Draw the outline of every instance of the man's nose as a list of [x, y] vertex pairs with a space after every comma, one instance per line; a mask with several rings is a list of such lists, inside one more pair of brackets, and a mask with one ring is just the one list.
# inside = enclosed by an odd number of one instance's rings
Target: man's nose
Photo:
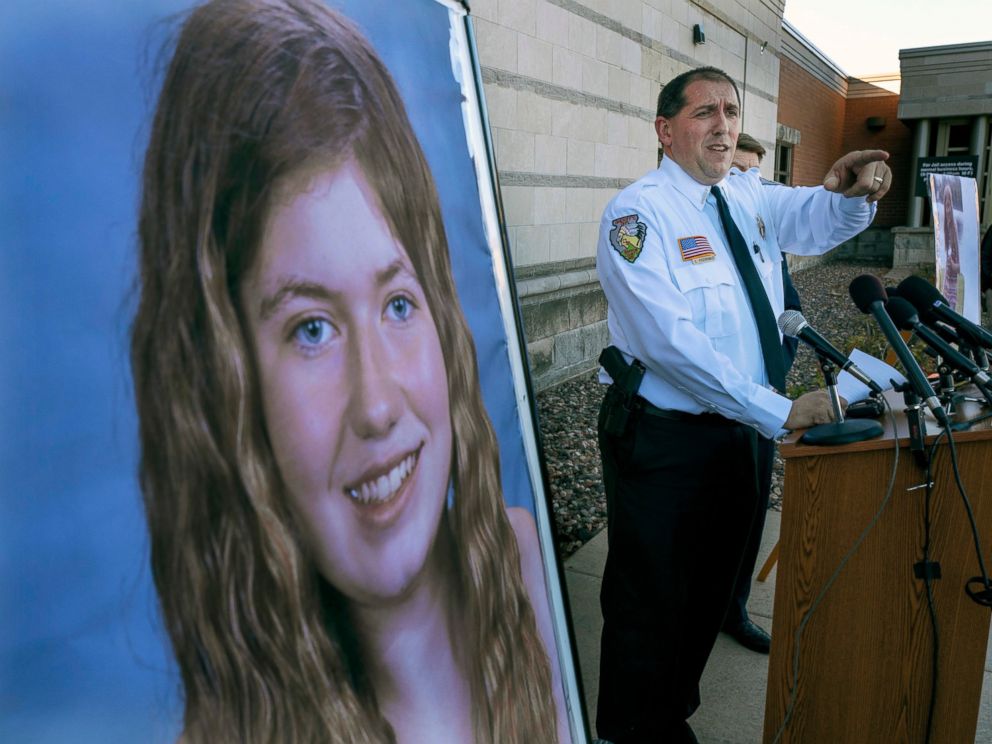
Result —
[[724, 111], [720, 110], [716, 114], [713, 119], [713, 129], [714, 133], [721, 133], [729, 131], [730, 126], [728, 117]]

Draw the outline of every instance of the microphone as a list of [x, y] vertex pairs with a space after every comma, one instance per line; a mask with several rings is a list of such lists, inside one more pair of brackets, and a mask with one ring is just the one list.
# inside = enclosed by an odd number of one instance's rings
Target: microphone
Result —
[[790, 309], [783, 312], [778, 319], [778, 326], [784, 335], [800, 339], [813, 348], [817, 354], [827, 359], [840, 369], [845, 370], [859, 381], [871, 389], [874, 393], [882, 394], [882, 387], [871, 378], [813, 328], [809, 324], [800, 311]]
[[[941, 321], [935, 321], [927, 325], [940, 336], [945, 342], [970, 348], [970, 344], [959, 335], [952, 327]], [[907, 300], [903, 300], [908, 303], [915, 312], [915, 307]], [[963, 354], [967, 349], [963, 348], [958, 348]]]
[[864, 313], [873, 315], [886, 338], [899, 359], [906, 373], [908, 381], [916, 393], [927, 405], [941, 424], [947, 426], [949, 422], [947, 414], [905, 342], [885, 309], [886, 293], [879, 279], [873, 275], [867, 274], [855, 278], [849, 286], [849, 293], [856, 306]]
[[[988, 358], [984, 347], [972, 341], [970, 337], [963, 337], [955, 328], [943, 321], [932, 319], [924, 323], [934, 331], [946, 342], [957, 346], [958, 351], [967, 357], [971, 357], [979, 368], [984, 372], [988, 372]], [[887, 287], [887, 292], [890, 300], [899, 295], [889, 292]], [[908, 303], [913, 307], [912, 303]]]
[[[928, 317], [930, 308], [915, 307], [923, 318], [921, 322], [925, 322], [932, 330], [937, 332], [946, 342], [956, 345], [959, 351], [966, 356], [972, 357], [977, 366], [984, 372], [989, 372], [988, 356], [982, 344], [973, 340], [971, 336], [963, 336], [953, 327], [947, 323], [934, 317]], [[909, 283], [910, 294], [913, 292], [913, 285], [922, 286], [924, 292], [931, 291], [937, 291], [919, 277], [914, 277]], [[902, 297], [899, 287], [886, 286], [885, 291], [889, 301], [897, 297]], [[911, 299], [907, 296], [906, 301], [915, 306]], [[985, 331], [980, 326], [979, 332]], [[937, 297], [943, 297], [937, 292]]]
[[903, 280], [898, 287], [900, 296], [909, 301], [917, 310], [925, 321], [941, 320], [949, 324], [961, 335], [976, 345], [992, 349], [992, 333], [964, 317], [948, 306], [946, 299], [937, 289], [920, 277], [914, 275]]
[[975, 384], [980, 387], [986, 387], [992, 380], [989, 376], [970, 359], [948, 344], [938, 333], [921, 322], [912, 304], [902, 297], [890, 298], [886, 304], [886, 309], [895, 325], [905, 330], [912, 330], [943, 358], [951, 365], [968, 375]]

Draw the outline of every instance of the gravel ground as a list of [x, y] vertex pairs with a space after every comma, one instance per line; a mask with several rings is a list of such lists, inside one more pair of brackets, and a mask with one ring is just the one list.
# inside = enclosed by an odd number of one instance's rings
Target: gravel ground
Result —
[[[605, 388], [598, 383], [596, 373], [589, 373], [537, 395], [540, 428], [551, 488], [553, 508], [562, 558], [568, 557], [606, 526], [605, 504], [596, 434], [596, 419]], [[871, 354], [880, 355], [884, 349], [884, 340], [870, 316], [863, 315], [850, 300], [848, 286], [853, 278], [866, 272], [884, 278], [890, 269], [876, 265], [848, 262], [832, 262], [806, 268], [793, 274], [793, 280], [803, 302], [803, 313], [810, 325], [844, 351], [856, 346]], [[801, 344], [796, 360], [787, 381], [792, 396], [822, 386], [822, 378], [813, 351]], [[782, 462], [776, 457], [770, 508], [781, 509]], [[886, 284], [896, 283], [899, 277], [883, 279]]]

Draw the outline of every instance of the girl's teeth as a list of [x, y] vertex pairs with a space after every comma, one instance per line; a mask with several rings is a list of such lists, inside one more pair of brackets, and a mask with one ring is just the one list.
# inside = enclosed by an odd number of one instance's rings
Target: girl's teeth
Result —
[[377, 503], [383, 503], [389, 500], [397, 491], [412, 471], [415, 461], [416, 455], [410, 455], [388, 473], [380, 476], [373, 481], [364, 482], [357, 488], [350, 488], [347, 492], [350, 498], [364, 504]]

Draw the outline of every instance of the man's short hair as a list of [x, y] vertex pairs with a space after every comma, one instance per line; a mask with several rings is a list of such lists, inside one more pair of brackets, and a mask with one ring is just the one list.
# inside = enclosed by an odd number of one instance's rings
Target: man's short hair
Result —
[[715, 67], [708, 66], [693, 69], [676, 76], [663, 87], [659, 94], [657, 108], [657, 117], [671, 118], [678, 114], [685, 105], [685, 89], [689, 84], [698, 80], [705, 80], [715, 82], [726, 82], [731, 84], [740, 104], [740, 93], [735, 81], [724, 71]]
[[766, 154], [766, 150], [757, 139], [746, 133], [739, 133], [737, 143], [737, 149], [742, 151], [756, 154], [760, 162]]

